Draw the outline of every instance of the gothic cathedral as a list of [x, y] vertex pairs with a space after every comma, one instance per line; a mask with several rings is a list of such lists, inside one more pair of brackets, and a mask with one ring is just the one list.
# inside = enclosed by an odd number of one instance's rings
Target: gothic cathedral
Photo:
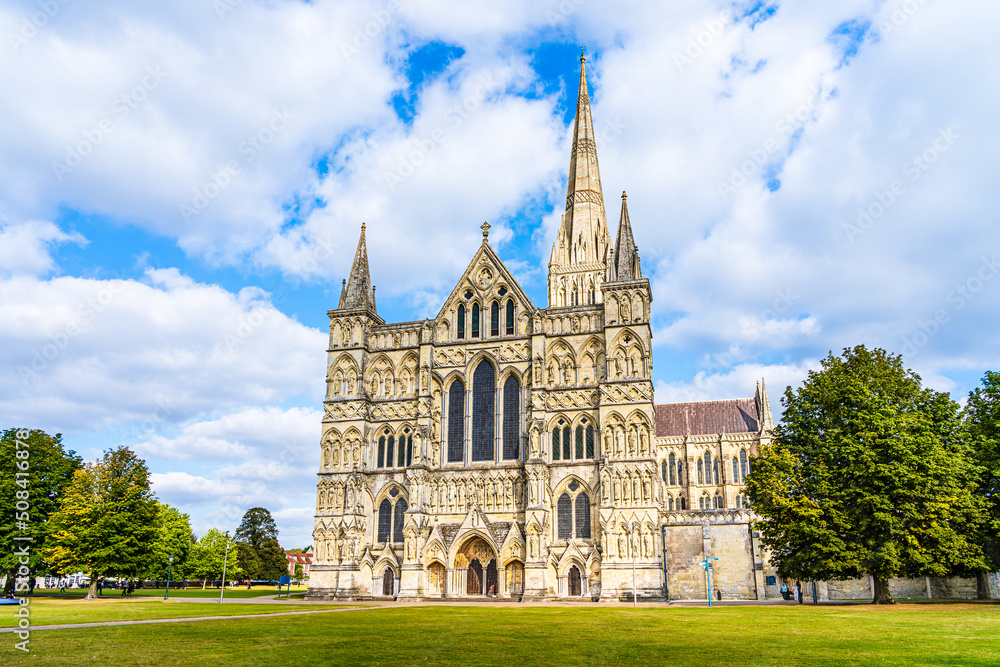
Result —
[[750, 458], [774, 427], [765, 389], [759, 385], [753, 398], [656, 406], [651, 378], [650, 283], [643, 278], [624, 193], [616, 236], [612, 239], [606, 218], [584, 62], [582, 58], [565, 212], [549, 263], [547, 309], [534, 306], [489, 243], [486, 224], [481, 247], [434, 319], [388, 325], [378, 316], [368, 266], [364, 224], [351, 271], [331, 320], [310, 590], [310, 599], [381, 597], [424, 599], [484, 596], [519, 599], [581, 598], [605, 601], [631, 599], [634, 585], [640, 599], [706, 598], [706, 563], [714, 563], [712, 591], [728, 598], [764, 598], [763, 558], [748, 525], [751, 517], [742, 489]]

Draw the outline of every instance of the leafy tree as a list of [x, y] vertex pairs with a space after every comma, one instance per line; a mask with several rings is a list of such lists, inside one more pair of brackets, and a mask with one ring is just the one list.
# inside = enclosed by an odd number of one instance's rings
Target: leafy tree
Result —
[[207, 580], [222, 578], [224, 563], [227, 579], [241, 578], [242, 572], [238, 559], [234, 541], [229, 537], [229, 554], [226, 558], [226, 548], [227, 536], [217, 529], [213, 528], [205, 533], [193, 547], [190, 559], [189, 571], [191, 576], [202, 580], [204, 590]]
[[983, 503], [975, 494], [976, 473], [958, 414], [958, 406], [945, 394], [922, 388], [919, 376], [903, 367], [901, 357], [860, 346], [845, 350], [842, 357], [827, 356], [820, 371], [811, 371], [800, 389], [787, 388], [783, 398], [784, 416], [771, 445], [762, 446], [747, 480], [747, 493], [760, 520], [756, 523], [780, 575], [807, 580], [842, 580], [870, 573], [875, 581], [873, 603], [892, 604], [887, 582], [893, 577], [944, 576], [964, 568], [985, 568], [982, 550], [972, 538], [984, 519]]
[[985, 552], [986, 568], [976, 571], [979, 598], [988, 598], [987, 571], [1000, 571], [1000, 372], [987, 371], [982, 380], [982, 385], [971, 392], [963, 416], [972, 440], [971, 444], [974, 457], [980, 468], [980, 482], [978, 493], [987, 503], [989, 516], [979, 540]]
[[[6, 574], [5, 597], [14, 593], [22, 547], [28, 545], [28, 576], [33, 582], [34, 576], [48, 570], [43, 558], [47, 535], [44, 529], [49, 518], [58, 508], [59, 498], [81, 464], [81, 458], [73, 451], [64, 450], [61, 433], [51, 437], [41, 430], [13, 429], [4, 430], [0, 439], [0, 572]], [[18, 502], [29, 504], [27, 510], [18, 510]], [[32, 537], [32, 542], [15, 540], [14, 537]]]
[[152, 554], [152, 547], [156, 534], [155, 520], [158, 507], [149, 484], [149, 473], [145, 463], [126, 447], [106, 451], [102, 459], [76, 471], [61, 500], [58, 511], [50, 517], [48, 542], [45, 552], [48, 563], [61, 572], [84, 571], [90, 575], [90, 595], [96, 594], [96, 584], [99, 577], [109, 574], [133, 576], [141, 571]]
[[262, 562], [257, 552], [250, 544], [237, 542], [236, 544], [237, 560], [244, 576], [251, 580], [262, 580]]
[[257, 507], [248, 510], [244, 515], [234, 537], [237, 542], [249, 544], [256, 550], [260, 550], [268, 539], [277, 539], [278, 530], [268, 509]]
[[[166, 579], [169, 571], [171, 577], [177, 581], [189, 576], [189, 558], [193, 542], [188, 515], [167, 504], [157, 503], [157, 510], [154, 524], [156, 536], [152, 546], [152, 553], [143, 571], [144, 576], [155, 579]], [[174, 559], [171, 567], [169, 560], [171, 554]]]
[[288, 561], [285, 552], [280, 546], [277, 540], [272, 538], [267, 540], [262, 546], [258, 553], [261, 563], [261, 578], [265, 580], [272, 581], [276, 580], [281, 576], [288, 574]]
[[293, 575], [295, 579], [301, 581], [304, 577], [304, 571], [303, 567], [301, 563], [296, 563], [294, 570]]

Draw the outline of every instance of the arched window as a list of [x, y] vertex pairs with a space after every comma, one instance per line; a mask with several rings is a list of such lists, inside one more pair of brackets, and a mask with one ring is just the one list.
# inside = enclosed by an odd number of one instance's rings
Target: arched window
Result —
[[704, 484], [703, 463], [701, 459], [698, 459], [696, 468], [697, 472], [697, 481], [699, 485]]
[[686, 510], [687, 508], [686, 504], [686, 500], [687, 499], [682, 496], [679, 501], [681, 510]]
[[705, 473], [705, 484], [712, 484], [712, 472], [711, 457], [710, 453], [706, 451], [703, 457]]
[[385, 436], [379, 438], [378, 444], [377, 467], [380, 468], [384, 467], [385, 441]]
[[568, 539], [572, 537], [573, 529], [572, 502], [568, 493], [563, 492], [560, 496], [557, 503], [557, 539]]
[[724, 500], [722, 496], [716, 493], [713, 503], [713, 509], [724, 509], [725, 507]]
[[392, 523], [392, 506], [388, 498], [382, 500], [379, 506], [377, 542], [389, 542]]
[[483, 360], [479, 364], [474, 372], [473, 379], [473, 413], [472, 436], [472, 461], [485, 461], [494, 460], [495, 407], [495, 369], [489, 361]]
[[715, 496], [712, 500], [712, 508], [713, 510], [718, 509], [718, 496]]
[[491, 310], [490, 319], [491, 323], [490, 328], [490, 336], [500, 336], [500, 307], [498, 302], [494, 301], [491, 305]]
[[393, 467], [394, 455], [394, 443], [395, 441], [394, 436], [390, 435], [387, 440], [386, 457], [386, 467]]
[[508, 300], [506, 306], [506, 335], [515, 335], [515, 309], [513, 300]]
[[736, 495], [735, 500], [735, 507], [738, 509], [742, 508], [741, 496], [740, 495]]
[[562, 441], [563, 450], [562, 455], [563, 460], [569, 460], [571, 457], [571, 431], [568, 425], [563, 428]]
[[706, 501], [708, 501], [708, 497], [703, 495], [704, 496], [699, 497], [699, 510], [705, 510], [706, 508]]
[[683, 469], [684, 465], [682, 461], [678, 460], [677, 463], [677, 484], [681, 486], [685, 485], [684, 484], [683, 477]]
[[593, 425], [588, 425], [586, 429], [586, 458], [591, 459], [595, 458], [595, 433]]
[[[670, 485], [675, 485], [675, 463], [676, 459], [674, 454], [670, 453], [668, 458], [669, 482]], [[666, 478], [664, 481], [667, 482]]]
[[[667, 461], [661, 461], [661, 476], [664, 483], [667, 483]], [[672, 505], [672, 499], [671, 502]]]
[[464, 386], [460, 380], [455, 380], [449, 390], [448, 423], [448, 462], [462, 462], [464, 446], [464, 405], [465, 393]]
[[471, 336], [473, 338], [478, 338], [480, 334], [480, 307], [478, 303], [473, 305], [472, 309]]
[[559, 460], [561, 452], [560, 439], [560, 427], [554, 427], [552, 433], [552, 456], [553, 460]]
[[[398, 444], [397, 463], [398, 468], [407, 466], [407, 443], [408, 435], [405, 433], [400, 436]], [[412, 441], [412, 436], [408, 437]]]
[[582, 426], [577, 426], [575, 430], [575, 458], [579, 460], [584, 458], [584, 431]]
[[590, 500], [588, 495], [577, 481], [573, 480], [559, 497], [556, 509], [557, 531], [557, 539], [591, 539], [591, 513]]
[[459, 305], [457, 317], [457, 339], [465, 339], [466, 315], [466, 309], [464, 305]]
[[718, 459], [713, 459], [713, 470], [714, 484], [719, 486], [720, 482], [720, 468]]
[[740, 451], [740, 459], [741, 479], [745, 481], [746, 477], [749, 472], [749, 464], [746, 449]]
[[672, 511], [674, 510], [674, 499], [671, 495], [668, 499], [668, 509]]
[[589, 539], [591, 536], [591, 525], [590, 500], [586, 493], [582, 492], [575, 498], [575, 537], [580, 538]]
[[733, 483], [740, 483], [740, 476], [739, 463], [737, 457], [732, 457], [732, 467]]
[[393, 512], [393, 543], [399, 543], [403, 542], [403, 533], [404, 515], [408, 508], [408, 505], [405, 499], [401, 498], [396, 501]]
[[503, 446], [503, 459], [508, 460], [515, 460], [519, 458], [520, 431], [520, 386], [517, 378], [512, 375], [504, 382], [503, 399], [503, 424], [502, 428]]

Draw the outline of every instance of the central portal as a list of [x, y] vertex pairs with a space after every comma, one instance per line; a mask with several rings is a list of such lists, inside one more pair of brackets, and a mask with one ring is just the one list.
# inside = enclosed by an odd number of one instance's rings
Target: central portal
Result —
[[460, 571], [464, 570], [466, 579], [464, 589], [465, 595], [476, 596], [495, 596], [498, 592], [498, 576], [496, 555], [493, 549], [483, 538], [477, 536], [471, 538], [456, 555], [455, 568]]

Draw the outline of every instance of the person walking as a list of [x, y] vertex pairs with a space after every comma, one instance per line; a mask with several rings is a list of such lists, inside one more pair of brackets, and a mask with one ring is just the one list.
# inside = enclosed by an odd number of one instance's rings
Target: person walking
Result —
[[65, 579], [60, 579], [60, 594], [65, 594], [66, 592], [66, 583]]
[[97, 595], [100, 596], [102, 595], [103, 585], [103, 580], [99, 578], [97, 582], [96, 591], [97, 589]]
[[127, 585], [122, 585], [121, 587], [122, 593], [121, 591], [120, 597], [125, 597], [127, 594]]

